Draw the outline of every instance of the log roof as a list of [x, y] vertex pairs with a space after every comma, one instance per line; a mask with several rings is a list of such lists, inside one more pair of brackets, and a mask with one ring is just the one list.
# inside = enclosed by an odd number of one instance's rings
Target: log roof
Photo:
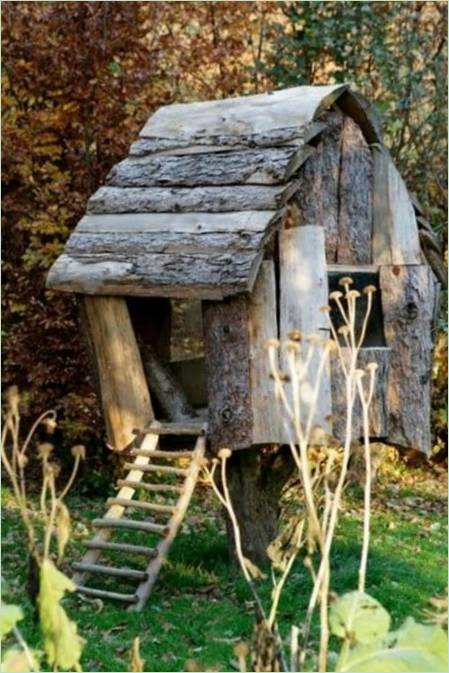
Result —
[[89, 200], [87, 210], [49, 273], [47, 284], [50, 288], [90, 294], [162, 296], [214, 299], [251, 291], [263, 256], [263, 249], [285, 213], [286, 205], [298, 188], [296, 176], [301, 165], [315, 151], [311, 141], [325, 128], [319, 119], [335, 102], [356, 120], [369, 142], [381, 142], [378, 120], [370, 105], [346, 85], [304, 86], [264, 94], [214, 101], [171, 105], [159, 109], [148, 121], [131, 147], [128, 157], [113, 167], [102, 187]]

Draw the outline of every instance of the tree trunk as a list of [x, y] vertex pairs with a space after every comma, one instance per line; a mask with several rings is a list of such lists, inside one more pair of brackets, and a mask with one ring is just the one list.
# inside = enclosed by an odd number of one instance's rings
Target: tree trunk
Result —
[[[228, 462], [227, 479], [232, 504], [239, 524], [244, 555], [258, 565], [266, 565], [268, 558], [266, 552], [268, 545], [277, 537], [280, 508], [280, 496], [283, 487], [293, 470], [293, 461], [288, 447], [279, 448], [274, 446], [263, 447], [255, 446], [247, 449], [233, 452]], [[235, 556], [235, 542], [231, 523], [226, 516], [230, 552]]]

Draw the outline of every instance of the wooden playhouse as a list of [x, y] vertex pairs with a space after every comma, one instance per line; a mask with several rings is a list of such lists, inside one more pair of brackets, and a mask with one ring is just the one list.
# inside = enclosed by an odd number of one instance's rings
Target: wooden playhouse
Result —
[[[49, 274], [47, 287], [77, 293], [111, 446], [130, 453], [117, 497], [110, 500], [106, 516], [94, 523], [98, 531], [83, 562], [77, 565], [77, 582], [84, 593], [120, 599], [140, 609], [148, 595], [189, 502], [206, 445], [235, 449], [286, 443], [273, 400], [265, 343], [271, 337], [285, 339], [295, 327], [307, 334], [323, 334], [327, 327], [321, 308], [342, 275], [351, 275], [357, 289], [371, 283], [379, 288], [360, 360], [379, 362], [379, 383], [371, 415], [372, 435], [394, 444], [428, 452], [430, 448], [430, 385], [432, 346], [431, 332], [439, 285], [422, 251], [437, 246], [416, 202], [409, 194], [383, 143], [379, 121], [372, 105], [345, 85], [291, 88], [266, 94], [215, 101], [172, 105], [159, 109], [147, 122], [126, 158], [112, 169], [105, 184], [89, 200], [87, 210]], [[173, 302], [179, 300], [197, 312], [197, 328], [205, 358], [170, 363], [170, 336]], [[331, 370], [321, 393], [316, 420], [324, 426], [330, 413], [337, 417], [342, 404], [338, 371]], [[179, 455], [157, 447], [161, 433], [196, 436], [194, 452], [185, 453], [187, 468], [170, 467], [170, 458]], [[87, 587], [83, 579], [104, 574], [138, 583], [133, 594]], [[150, 558], [146, 570], [112, 567], [106, 557], [117, 551]], [[111, 539], [123, 529], [161, 536], [154, 548]], [[179, 500], [173, 504], [132, 499], [138, 488], [151, 495], [173, 493]], [[158, 472], [183, 481], [168, 488], [144, 480]], [[126, 518], [132, 509], [151, 517], [147, 520]], [[165, 523], [155, 523], [155, 516], [166, 514]], [[337, 421], [331, 431], [338, 436], [341, 430]]]

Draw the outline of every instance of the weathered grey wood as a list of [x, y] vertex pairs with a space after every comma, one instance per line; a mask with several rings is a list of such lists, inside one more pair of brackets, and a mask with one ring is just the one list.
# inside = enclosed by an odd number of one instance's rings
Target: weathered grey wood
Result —
[[[369, 413], [370, 438], [386, 438], [388, 434], [388, 382], [390, 362], [390, 349], [386, 347], [362, 348], [358, 356], [357, 367], [364, 370], [370, 362], [375, 362], [378, 366], [376, 374], [376, 384], [372, 402]], [[331, 378], [333, 425], [333, 435], [344, 443], [346, 430], [346, 396], [345, 379], [338, 355], [334, 354], [331, 360]], [[363, 423], [360, 402], [358, 396], [354, 406], [352, 429], [352, 435], [353, 439], [363, 438]], [[341, 348], [346, 362], [348, 363], [348, 353], [346, 348]], [[364, 380], [364, 386], [366, 390], [369, 382], [369, 374], [367, 373]]]
[[366, 264], [371, 262], [371, 248], [373, 223], [372, 202], [373, 159], [369, 148], [360, 128], [351, 118], [345, 116], [341, 137], [341, 153], [339, 179], [339, 203], [337, 259], [338, 263]]
[[[155, 473], [167, 474], [181, 476], [186, 476], [187, 471], [184, 469], [169, 466], [152, 464], [148, 464], [141, 467], [142, 471], [146, 473], [150, 472]], [[132, 469], [132, 464], [125, 463], [125, 469]]]
[[250, 134], [246, 133], [235, 135], [223, 134], [215, 136], [208, 136], [204, 134], [197, 136], [190, 136], [182, 135], [172, 138], [165, 138], [161, 137], [147, 138], [141, 137], [131, 145], [129, 155], [134, 156], [143, 156], [151, 154], [165, 154], [180, 155], [200, 153], [221, 152], [259, 147], [277, 147], [285, 145], [301, 146], [309, 142], [323, 131], [323, 126], [321, 122], [315, 121], [302, 126], [295, 125], [283, 128], [277, 128]]
[[248, 393], [251, 399], [252, 415], [252, 439], [251, 444], [280, 442], [283, 435], [275, 400], [273, 383], [270, 377], [270, 368], [266, 344], [269, 338], [277, 338], [277, 317], [275, 267], [272, 259], [262, 262], [253, 291], [248, 303], [248, 329], [250, 365], [249, 370]]
[[75, 257], [89, 255], [107, 255], [110, 259], [126, 255], [132, 256], [139, 255], [142, 251], [146, 253], [167, 254], [175, 255], [205, 253], [210, 254], [231, 251], [239, 252], [244, 251], [258, 251], [263, 244], [264, 232], [241, 231], [234, 233], [218, 233], [206, 231], [190, 234], [167, 230], [159, 233], [97, 233], [93, 234], [79, 233], [73, 233], [68, 240], [65, 249], [66, 254]]
[[94, 214], [142, 213], [187, 212], [206, 212], [210, 213], [235, 211], [260, 210], [274, 210], [285, 205], [297, 189], [297, 182], [293, 181], [283, 185], [251, 185], [243, 186], [239, 185], [215, 187], [174, 188], [131, 187], [125, 188], [102, 186], [97, 191], [88, 201], [87, 212]]
[[72, 565], [75, 570], [86, 573], [92, 573], [108, 575], [114, 577], [118, 577], [140, 581], [144, 581], [147, 576], [145, 572], [136, 570], [129, 568], [120, 568], [99, 564], [93, 564], [81, 562], [74, 562]]
[[172, 513], [174, 509], [174, 505], [162, 505], [138, 500], [134, 499], [114, 498], [108, 498], [107, 503], [108, 506], [113, 505], [120, 505], [124, 507], [133, 509], [142, 510], [163, 514], [168, 514]]
[[417, 223], [413, 206], [405, 185], [399, 173], [393, 163], [386, 149], [377, 145], [372, 146], [374, 165], [373, 220], [373, 263], [387, 265], [395, 264], [418, 265], [422, 263]]
[[172, 256], [168, 254], [141, 254], [132, 258], [125, 256], [97, 255], [72, 257], [65, 254], [61, 255], [55, 263], [47, 280], [48, 287], [73, 292], [96, 295], [152, 296], [178, 298], [222, 299], [227, 296], [251, 291], [263, 253], [243, 252], [238, 254], [221, 253]]
[[383, 266], [380, 270], [379, 277], [383, 309], [385, 338], [391, 349], [391, 359], [388, 391], [389, 425], [388, 442], [411, 448], [429, 454], [431, 446], [430, 418], [431, 414], [430, 397], [432, 357], [432, 348], [431, 330], [434, 302], [434, 281], [431, 269], [426, 265], [414, 266]]
[[125, 159], [112, 168], [106, 180], [107, 184], [118, 187], [138, 187], [167, 186], [192, 187], [214, 185], [252, 184], [267, 185], [285, 182], [291, 178], [301, 165], [314, 151], [313, 147], [306, 145], [302, 147], [269, 148], [262, 150], [254, 150], [250, 149], [223, 153], [197, 154], [178, 156], [171, 155], [130, 158]]
[[237, 448], [251, 445], [252, 435], [252, 410], [249, 389], [250, 366], [249, 361], [248, 318], [248, 301], [243, 297], [237, 297], [221, 302], [203, 302], [203, 327], [204, 331], [209, 407], [208, 433], [213, 451], [224, 447]]
[[127, 603], [136, 603], [138, 599], [135, 594], [126, 594], [117, 592], [113, 592], [105, 590], [101, 590], [88, 587], [81, 585], [77, 585], [77, 591], [85, 595], [90, 596], [97, 598], [104, 599], [116, 600]]
[[338, 241], [338, 226], [339, 204], [338, 200], [340, 163], [340, 137], [343, 125], [344, 116], [339, 110], [328, 112], [323, 118], [325, 128], [316, 149], [316, 153], [305, 162], [298, 173], [299, 188], [294, 197], [294, 202], [297, 206], [297, 225], [320, 225], [324, 227], [326, 232], [326, 255], [328, 262], [336, 261]]
[[153, 557], [157, 554], [156, 550], [142, 545], [138, 545], [123, 543], [118, 543], [95, 540], [90, 540], [84, 543], [87, 548], [104, 551], [121, 552], [146, 556]]
[[215, 233], [236, 233], [248, 231], [260, 232], [265, 230], [282, 216], [283, 212], [263, 211], [247, 211], [243, 212], [213, 213], [151, 213], [129, 214], [95, 215], [87, 215], [82, 218], [76, 228], [76, 233], [93, 233], [160, 234], [168, 230], [184, 235], [188, 234]]
[[104, 529], [104, 528], [119, 529], [129, 529], [142, 531], [150, 533], [157, 533], [162, 535], [165, 534], [166, 526], [154, 523], [150, 523], [145, 521], [139, 521], [128, 519], [123, 517], [116, 519], [106, 517], [104, 518], [94, 519], [92, 523], [93, 527]]
[[301, 127], [318, 117], [321, 111], [331, 106], [349, 86], [341, 85], [305, 86], [249, 96], [211, 101], [172, 105], [161, 108], [152, 115], [141, 131], [141, 137], [172, 139], [193, 144], [199, 141], [205, 144], [208, 138], [212, 144], [219, 144], [216, 139], [225, 136], [224, 144], [228, 144], [233, 137], [238, 142], [245, 138], [252, 142], [257, 142], [257, 138], [267, 133], [271, 134], [277, 129], [296, 128]]
[[140, 611], [143, 607], [152, 589], [173, 542], [186, 514], [199, 474], [204, 458], [206, 447], [206, 441], [204, 436], [198, 436], [195, 447], [192, 453], [192, 459], [186, 477], [181, 494], [176, 506], [175, 510], [168, 524], [165, 535], [157, 547], [158, 554], [148, 565], [146, 569], [147, 579], [139, 585], [136, 591], [138, 601], [133, 609]]
[[192, 451], [160, 451], [162, 450], [147, 451], [140, 449], [132, 449], [129, 454], [133, 456], [143, 455], [152, 458], [163, 458], [168, 460], [182, 458], [191, 458], [192, 454]]
[[[159, 435], [189, 435], [196, 436], [201, 434], [205, 434], [208, 425], [203, 422], [204, 421], [192, 419], [175, 422], [168, 422], [154, 421], [148, 426], [144, 428], [144, 432], [153, 433]], [[174, 455], [172, 452], [158, 452], [168, 455]]]
[[117, 486], [121, 487], [130, 488], [137, 490], [143, 490], [149, 492], [168, 492], [175, 493], [180, 492], [182, 487], [177, 485], [167, 484], [154, 484], [143, 482], [138, 481], [128, 478], [124, 480], [121, 479], [117, 481]]
[[195, 413], [184, 392], [169, 368], [156, 354], [153, 348], [147, 344], [140, 344], [140, 350], [144, 368], [151, 393], [158, 402], [163, 416], [171, 420], [179, 420], [185, 418], [191, 418]]
[[363, 95], [356, 91], [347, 90], [339, 97], [337, 105], [343, 112], [354, 120], [361, 129], [365, 138], [369, 144], [383, 142], [382, 126], [380, 117], [375, 108]]
[[[328, 284], [325, 253], [325, 233], [323, 227], [316, 225], [306, 225], [281, 229], [279, 237], [280, 280], [280, 338], [283, 342], [289, 339], [289, 334], [294, 330], [300, 330], [304, 336], [328, 337], [328, 327], [325, 314], [319, 309], [328, 303]], [[325, 367], [322, 378], [313, 423], [330, 432], [329, 417], [331, 413], [331, 397], [329, 368]], [[312, 357], [309, 373], [301, 387], [300, 398], [302, 409], [302, 424], [306, 423], [312, 406], [311, 397], [321, 352], [318, 348], [316, 354]], [[288, 373], [287, 357], [284, 353], [281, 358], [281, 367]], [[287, 384], [287, 391], [291, 397], [291, 384]]]

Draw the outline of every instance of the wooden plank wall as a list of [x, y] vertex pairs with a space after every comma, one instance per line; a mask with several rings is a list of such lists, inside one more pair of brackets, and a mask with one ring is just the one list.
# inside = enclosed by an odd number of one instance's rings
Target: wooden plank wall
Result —
[[[306, 336], [315, 335], [321, 337], [328, 337], [328, 328], [326, 315], [319, 309], [328, 303], [328, 283], [325, 253], [325, 235], [324, 228], [318, 225], [307, 225], [281, 229], [279, 240], [280, 262], [280, 341], [288, 340], [291, 331], [298, 329]], [[323, 374], [314, 422], [327, 430], [331, 430], [327, 418], [332, 412], [329, 368]], [[305, 413], [302, 418], [306, 418], [310, 407], [310, 390], [314, 383], [321, 351], [317, 351], [309, 369], [310, 374], [302, 387], [302, 402]], [[284, 370], [288, 372], [285, 357], [282, 362]]]

